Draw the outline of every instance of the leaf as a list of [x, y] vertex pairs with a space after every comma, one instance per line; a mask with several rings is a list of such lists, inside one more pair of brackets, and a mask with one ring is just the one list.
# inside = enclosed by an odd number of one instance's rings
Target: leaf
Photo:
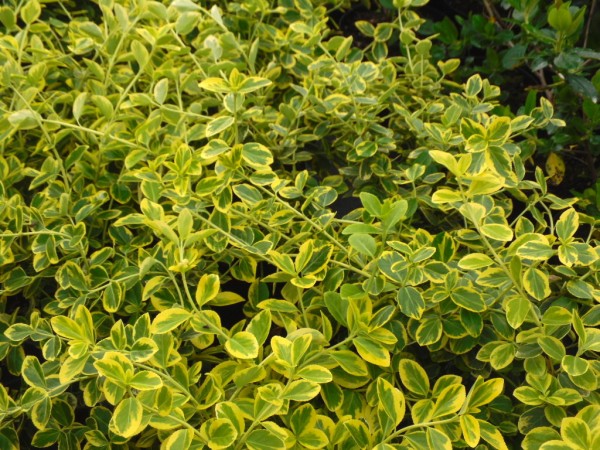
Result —
[[506, 314], [506, 318], [509, 324], [513, 329], [517, 329], [522, 325], [525, 320], [531, 309], [531, 304], [529, 300], [520, 296], [512, 297], [507, 300], [505, 304]]
[[445, 388], [440, 394], [436, 400], [432, 414], [432, 418], [436, 418], [438, 419], [449, 414], [454, 414], [461, 408], [466, 398], [465, 387], [461, 384], [454, 384]]
[[470, 311], [478, 313], [485, 311], [487, 307], [480, 293], [473, 289], [468, 288], [464, 287], [458, 287], [453, 289], [450, 295], [453, 302], [457, 305]]
[[199, 83], [200, 88], [204, 89], [211, 92], [220, 93], [228, 93], [232, 92], [228, 82], [221, 78], [208, 78]]
[[188, 450], [191, 445], [193, 434], [192, 430], [188, 428], [174, 431], [167, 439], [166, 439], [161, 447], [161, 450]]
[[156, 102], [160, 105], [162, 105], [166, 99], [168, 94], [169, 82], [168, 78], [163, 78], [157, 82], [153, 90], [153, 95]]
[[28, 0], [26, 4], [21, 8], [20, 13], [21, 17], [26, 24], [30, 25], [38, 19], [41, 14], [41, 8], [40, 4], [38, 0]]
[[490, 365], [496, 370], [500, 370], [506, 367], [511, 364], [514, 359], [515, 353], [515, 345], [511, 342], [506, 342], [501, 344], [497, 345], [491, 353], [489, 359]]
[[451, 153], [443, 151], [437, 150], [430, 150], [429, 154], [432, 159], [439, 164], [442, 165], [455, 175], [460, 175], [457, 162], [455, 157]]
[[29, 386], [38, 388], [47, 389], [46, 379], [42, 368], [37, 357], [29, 355], [24, 358], [21, 369], [21, 373], [24, 380]]
[[444, 433], [434, 428], [428, 427], [426, 433], [427, 442], [429, 449], [434, 450], [452, 450], [452, 443], [449, 437]]
[[259, 348], [258, 342], [256, 338], [252, 333], [246, 331], [242, 331], [233, 335], [225, 344], [225, 348], [229, 354], [235, 358], [244, 359], [252, 359], [257, 357]]
[[281, 398], [286, 399], [302, 402], [308, 401], [312, 399], [319, 394], [321, 389], [320, 384], [306, 380], [298, 380], [291, 382], [282, 394]]
[[495, 240], [507, 242], [513, 240], [513, 231], [509, 226], [501, 224], [485, 224], [480, 227], [481, 233], [486, 236], [490, 238]]
[[364, 377], [368, 375], [368, 369], [364, 361], [354, 353], [348, 350], [341, 350], [330, 353], [330, 355], [340, 366], [344, 371], [351, 375], [359, 377]]
[[250, 433], [247, 438], [245, 443], [246, 447], [250, 450], [285, 450], [286, 448], [283, 441], [279, 437], [267, 430], [261, 429], [263, 430], [255, 430]]
[[477, 74], [470, 77], [467, 81], [465, 85], [465, 95], [468, 97], [473, 97], [477, 95], [481, 91], [483, 84], [480, 74]]
[[115, 409], [111, 420], [112, 430], [118, 435], [127, 438], [132, 437], [138, 433], [142, 424], [143, 416], [143, 408], [141, 403], [136, 397], [129, 397], [120, 402]]
[[28, 109], [24, 109], [13, 112], [8, 116], [8, 120], [11, 125], [18, 129], [23, 130], [27, 130], [35, 128], [39, 126], [40, 117], [38, 113]]
[[199, 307], [203, 307], [207, 303], [214, 299], [218, 295], [220, 287], [220, 279], [218, 274], [203, 274], [198, 284], [195, 295], [195, 299]]
[[392, 386], [389, 382], [382, 378], [377, 378], [377, 392], [379, 403], [379, 407], [383, 409], [394, 425], [397, 426], [404, 418], [406, 407], [404, 396], [400, 390]]
[[361, 192], [359, 195], [362, 205], [366, 209], [368, 213], [374, 217], [380, 217], [382, 214], [382, 205], [378, 198], [374, 195], [366, 192]]
[[501, 378], [497, 378], [484, 381], [482, 377], [479, 376], [470, 391], [467, 397], [468, 410], [472, 411], [480, 406], [488, 404], [502, 393], [504, 385], [504, 380]]
[[415, 361], [408, 359], [401, 359], [399, 366], [399, 372], [402, 383], [408, 390], [422, 397], [426, 397], [429, 393], [430, 385], [428, 377], [424, 369]]
[[250, 166], [256, 169], [263, 169], [269, 167], [273, 162], [273, 156], [270, 150], [265, 146], [255, 142], [244, 144], [242, 148], [242, 157], [245, 162]]
[[343, 422], [344, 427], [349, 433], [351, 437], [358, 446], [359, 448], [364, 449], [368, 448], [370, 441], [369, 436], [370, 434], [366, 426], [362, 421], [355, 419], [351, 419]]
[[558, 153], [550, 152], [547, 158], [545, 166], [549, 179], [550, 184], [555, 185], [559, 185], [563, 180], [565, 176], [566, 168], [565, 163], [562, 157]]
[[208, 428], [208, 439], [209, 437], [208, 447], [213, 450], [228, 448], [235, 440], [238, 434], [232, 422], [226, 418], [212, 420]]
[[528, 293], [537, 300], [542, 300], [551, 295], [548, 276], [539, 269], [531, 267], [525, 271], [523, 279], [523, 286]]
[[537, 341], [540, 346], [545, 353], [552, 358], [557, 361], [561, 361], [565, 357], [566, 353], [565, 347], [562, 342], [558, 339], [552, 336], [539, 336]]
[[141, 391], [146, 390], [152, 390], [160, 388], [163, 384], [162, 380], [159, 375], [156, 374], [147, 370], [144, 370], [137, 373], [133, 376], [129, 382], [129, 385], [133, 388]]
[[462, 257], [458, 263], [459, 267], [464, 270], [475, 270], [490, 266], [495, 262], [487, 255], [482, 253], [472, 253]]
[[268, 86], [272, 84], [271, 80], [265, 78], [257, 77], [247, 77], [241, 84], [237, 86], [236, 91], [241, 94], [245, 94], [253, 92], [264, 87]]
[[428, 317], [422, 319], [417, 329], [415, 337], [418, 343], [422, 346], [435, 344], [437, 342], [441, 339], [443, 331], [443, 326], [442, 322], [439, 317]]
[[178, 327], [180, 325], [188, 320], [192, 315], [190, 312], [182, 308], [170, 308], [158, 314], [153, 321], [150, 330], [151, 333], [156, 334], [160, 334], [167, 333]]
[[480, 440], [480, 429], [478, 420], [470, 414], [465, 414], [460, 416], [460, 424], [463, 435], [463, 438], [467, 444], [472, 448], [476, 447]]
[[372, 257], [376, 256], [377, 246], [375, 239], [371, 236], [367, 234], [361, 233], [357, 233], [351, 235], [348, 240], [349, 244], [353, 249], [366, 256]]
[[359, 355], [366, 361], [382, 367], [389, 367], [390, 363], [390, 353], [379, 343], [366, 337], [358, 337], [353, 339], [353, 342]]
[[272, 319], [271, 311], [267, 309], [260, 312], [254, 316], [248, 325], [246, 330], [254, 335], [258, 342], [259, 346], [262, 346], [268, 337], [269, 333], [271, 329]]
[[207, 138], [218, 134], [222, 132], [234, 124], [235, 120], [233, 116], [223, 116], [210, 120], [207, 125], [205, 133]]
[[484, 420], [478, 419], [480, 427], [481, 438], [487, 442], [494, 448], [498, 450], [509, 450], [506, 444], [502, 435], [497, 428]]
[[559, 239], [564, 242], [568, 241], [576, 232], [579, 226], [579, 216], [577, 212], [573, 208], [569, 208], [562, 213], [559, 219], [556, 224], [556, 232]]
[[78, 123], [80, 119], [83, 114], [84, 110], [84, 108], [88, 93], [86, 92], [81, 92], [75, 99], [73, 103], [73, 116]]
[[396, 297], [397, 302], [402, 313], [411, 318], [418, 320], [420, 319], [425, 309], [425, 302], [421, 294], [422, 293], [413, 287], [409, 286], [407, 287], [402, 287], [398, 289]]
[[64, 338], [71, 340], [83, 340], [83, 332], [81, 328], [75, 321], [70, 318], [66, 316], [55, 316], [50, 319], [51, 324], [53, 329], [55, 333]]

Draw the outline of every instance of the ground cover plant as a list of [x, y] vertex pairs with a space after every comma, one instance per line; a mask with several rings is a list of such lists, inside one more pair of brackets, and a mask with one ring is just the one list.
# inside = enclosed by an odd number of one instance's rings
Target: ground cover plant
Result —
[[169, 449], [441, 449], [464, 448], [587, 449], [600, 447], [600, 400], [598, 393], [600, 337], [598, 219], [582, 212], [576, 198], [563, 198], [548, 191], [549, 174], [532, 163], [545, 136], [567, 125], [544, 95], [515, 114], [500, 101], [501, 89], [479, 74], [459, 79], [460, 60], [434, 58], [436, 38], [420, 32], [422, 0], [381, 1], [383, 21], [355, 23], [363, 38], [347, 35], [335, 19], [355, 5], [346, 1], [301, 0], [217, 2], [127, 0], [87, 2], [26, 0], [0, 6], [0, 328], [0, 444], [2, 448]]

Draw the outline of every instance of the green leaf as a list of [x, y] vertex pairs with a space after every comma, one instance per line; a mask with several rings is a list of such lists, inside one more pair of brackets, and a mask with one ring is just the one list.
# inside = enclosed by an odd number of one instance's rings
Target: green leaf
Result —
[[233, 402], [228, 401], [218, 403], [215, 408], [217, 418], [225, 418], [229, 420], [234, 427], [238, 435], [242, 434], [245, 429], [245, 422], [243, 413], [239, 406]]
[[75, 321], [70, 318], [66, 316], [55, 316], [50, 319], [52, 327], [56, 334], [64, 338], [71, 340], [83, 340], [83, 332], [81, 328]]
[[477, 74], [470, 77], [467, 81], [465, 85], [465, 95], [468, 97], [473, 97], [477, 95], [481, 91], [483, 84], [480, 74]]
[[565, 417], [561, 423], [561, 435], [564, 441], [569, 444], [574, 448], [581, 450], [592, 449], [592, 434], [588, 425], [582, 419], [575, 417]]
[[375, 239], [371, 236], [367, 234], [361, 233], [352, 234], [348, 239], [348, 240], [351, 247], [358, 252], [366, 256], [372, 257], [376, 256], [377, 246]]
[[589, 362], [586, 360], [577, 356], [565, 355], [562, 360], [561, 363], [563, 370], [572, 376], [579, 376], [585, 374], [589, 370], [590, 366]]
[[579, 216], [577, 212], [573, 208], [569, 208], [562, 213], [559, 219], [556, 224], [556, 232], [559, 239], [564, 242], [568, 241], [576, 232], [579, 226]]
[[234, 124], [235, 120], [233, 116], [222, 116], [211, 120], [208, 122], [205, 133], [207, 138], [218, 134], [222, 132]]
[[500, 431], [494, 426], [484, 420], [478, 419], [480, 428], [481, 437], [493, 447], [498, 450], [509, 450]]
[[150, 332], [154, 334], [160, 334], [167, 333], [178, 327], [180, 325], [188, 320], [192, 315], [190, 312], [182, 308], [176, 308], [171, 308], [161, 312], [154, 319], [150, 328]]
[[484, 381], [482, 377], [479, 376], [470, 391], [467, 397], [468, 410], [472, 411], [476, 408], [488, 404], [502, 393], [504, 385], [504, 380], [501, 378], [497, 378]]
[[244, 359], [252, 359], [257, 357], [259, 348], [258, 342], [256, 338], [252, 333], [246, 331], [242, 331], [233, 335], [225, 344], [225, 348], [229, 354], [235, 358]]
[[115, 434], [126, 438], [130, 438], [139, 433], [143, 418], [143, 407], [141, 403], [137, 398], [129, 397], [120, 402], [115, 409], [111, 421], [111, 427]]
[[513, 231], [509, 226], [501, 224], [485, 224], [480, 227], [481, 233], [487, 237], [495, 240], [507, 242], [513, 240]]
[[426, 432], [427, 442], [429, 449], [434, 450], [452, 450], [452, 443], [449, 437], [444, 433], [434, 428], [428, 427]]
[[140, 41], [134, 40], [131, 43], [131, 49], [134, 56], [138, 64], [140, 72], [146, 65], [149, 61], [150, 57], [148, 51], [144, 45]]
[[440, 394], [436, 400], [432, 414], [432, 418], [440, 418], [447, 415], [456, 413], [461, 407], [465, 401], [466, 397], [465, 388], [462, 384], [454, 384], [445, 388]]
[[133, 388], [141, 391], [146, 390], [152, 390], [160, 388], [163, 384], [162, 380], [159, 375], [156, 374], [147, 370], [144, 370], [137, 373], [133, 376], [129, 382], [129, 385]]
[[153, 90], [153, 95], [156, 102], [161, 106], [167, 98], [169, 86], [169, 82], [168, 78], [163, 78], [157, 82]]
[[400, 390], [392, 386], [389, 382], [382, 378], [377, 378], [377, 392], [379, 403], [379, 407], [383, 409], [391, 421], [396, 426], [403, 421], [406, 410], [405, 398]]
[[473, 253], [463, 256], [458, 263], [459, 267], [464, 270], [475, 270], [490, 266], [495, 262], [491, 259], [488, 255], [481, 253]]
[[461, 430], [463, 434], [463, 438], [468, 445], [473, 448], [477, 446], [480, 440], [480, 429], [478, 420], [470, 414], [465, 414], [460, 416], [460, 422]]
[[430, 385], [428, 377], [424, 369], [415, 361], [408, 359], [401, 359], [399, 366], [399, 372], [402, 383], [408, 390], [422, 397], [426, 397], [429, 393]]
[[40, 4], [38, 0], [28, 0], [28, 2], [21, 8], [20, 13], [21, 17], [26, 24], [30, 25], [38, 19], [41, 14], [41, 8]]
[[271, 80], [265, 78], [257, 77], [247, 77], [241, 84], [237, 86], [236, 91], [241, 94], [246, 94], [257, 90], [272, 84]]
[[517, 249], [517, 255], [523, 258], [532, 260], [537, 261], [537, 260], [542, 261], [546, 260], [550, 258], [556, 253], [554, 249], [547, 242], [539, 240], [526, 242]]
[[297, 380], [290, 383], [284, 391], [281, 398], [286, 399], [302, 402], [308, 401], [312, 399], [319, 394], [321, 388], [320, 384], [311, 381], [305, 380]]
[[361, 192], [359, 195], [361, 202], [363, 206], [371, 216], [375, 217], [379, 217], [383, 214], [382, 209], [382, 205], [378, 198], [374, 195], [366, 192]]
[[330, 353], [330, 355], [339, 365], [344, 371], [351, 375], [359, 377], [364, 377], [368, 375], [368, 369], [363, 359], [359, 357], [354, 353], [348, 350], [341, 350]]
[[555, 360], [561, 361], [566, 354], [566, 351], [564, 346], [560, 340], [552, 336], [541, 336], [536, 340], [544, 352], [549, 356]]
[[390, 355], [387, 349], [379, 343], [369, 338], [360, 336], [353, 339], [353, 342], [359, 355], [366, 361], [382, 367], [389, 367], [390, 363]]
[[212, 300], [218, 295], [220, 287], [220, 280], [219, 275], [215, 274], [203, 274], [199, 282], [196, 290], [195, 297], [198, 306], [202, 308], [204, 305]]
[[192, 430], [188, 428], [174, 431], [167, 439], [166, 439], [160, 449], [169, 450], [188, 450], [191, 445], [193, 434]]
[[450, 295], [453, 302], [457, 305], [470, 311], [478, 313], [485, 311], [487, 308], [483, 298], [480, 293], [473, 289], [464, 287], [458, 287], [453, 289]]
[[260, 312], [254, 316], [248, 325], [246, 330], [254, 335], [258, 342], [259, 346], [262, 346], [268, 337], [269, 333], [271, 329], [272, 318], [271, 311], [267, 309]]
[[220, 93], [228, 93], [232, 92], [232, 91], [227, 81], [221, 78], [208, 78], [199, 83], [199, 85], [201, 88], [211, 92]]
[[515, 344], [511, 342], [501, 343], [502, 344], [497, 345], [491, 353], [489, 359], [490, 365], [496, 370], [500, 370], [506, 367], [511, 364], [514, 359], [515, 353]]
[[38, 388], [47, 389], [47, 386], [45, 377], [44, 372], [37, 358], [37, 357], [29, 355], [25, 357], [21, 369], [21, 374], [24, 380], [29, 386]]
[[435, 344], [437, 342], [441, 339], [443, 331], [443, 326], [442, 322], [439, 317], [427, 317], [422, 319], [417, 329], [415, 337], [418, 343], [422, 346]]
[[361, 421], [356, 419], [351, 419], [343, 422], [344, 427], [349, 433], [351, 437], [358, 446], [359, 448], [364, 449], [368, 448], [370, 441], [369, 437], [370, 433], [367, 428], [365, 424]]
[[213, 419], [208, 428], [208, 439], [209, 437], [208, 447], [213, 450], [225, 449], [231, 446], [235, 440], [238, 434], [232, 422], [228, 418]]
[[411, 318], [418, 320], [420, 319], [425, 309], [425, 302], [420, 291], [419, 291], [413, 287], [407, 286], [409, 287], [402, 287], [398, 289], [396, 297], [397, 302], [402, 313]]
[[521, 296], [516, 297], [512, 297], [507, 300], [505, 304], [506, 314], [506, 318], [510, 326], [515, 329], [519, 328], [523, 323], [527, 317], [531, 309], [531, 304], [529, 300]]
[[270, 166], [273, 162], [273, 156], [270, 150], [265, 146], [255, 142], [244, 144], [242, 148], [242, 157], [245, 162], [250, 166], [256, 169], [264, 169]]
[[322, 431], [316, 428], [308, 429], [302, 432], [297, 438], [299, 443], [305, 447], [309, 449], [320, 449], [326, 446], [329, 442], [326, 434]]
[[525, 271], [523, 279], [523, 286], [528, 293], [537, 300], [542, 300], [551, 295], [548, 276], [538, 268], [530, 267]]
[[285, 444], [279, 437], [267, 430], [262, 429], [252, 431], [248, 436], [245, 443], [246, 447], [250, 450], [285, 450], [286, 448]]

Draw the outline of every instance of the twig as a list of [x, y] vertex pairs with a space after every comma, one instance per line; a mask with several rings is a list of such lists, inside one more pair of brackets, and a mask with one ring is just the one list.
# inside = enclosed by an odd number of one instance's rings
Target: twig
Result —
[[590, 5], [589, 15], [586, 26], [583, 43], [583, 47], [586, 48], [587, 46], [590, 31], [593, 18], [595, 11], [597, 0], [592, 0], [591, 7]]

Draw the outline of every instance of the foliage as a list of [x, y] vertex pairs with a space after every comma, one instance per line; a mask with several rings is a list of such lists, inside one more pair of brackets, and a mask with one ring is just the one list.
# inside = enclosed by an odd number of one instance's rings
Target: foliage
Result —
[[468, 76], [477, 73], [485, 75], [505, 88], [505, 96], [515, 110], [529, 113], [539, 95], [545, 96], [554, 104], [556, 116], [566, 121], [566, 127], [548, 129], [545, 133], [532, 136], [540, 150], [537, 160], [548, 167], [551, 184], [560, 186], [556, 189], [566, 193], [571, 189], [578, 191], [590, 213], [597, 214], [595, 202], [586, 201], [593, 193], [580, 194], [585, 188], [593, 188], [598, 177], [597, 169], [600, 152], [599, 130], [600, 126], [600, 107], [598, 103], [600, 88], [600, 37], [596, 26], [600, 13], [595, 1], [544, 2], [539, 0], [485, 0], [472, 9], [469, 17], [462, 15], [429, 22], [425, 28], [427, 34], [438, 33], [441, 45], [436, 46], [437, 58], [457, 57], [466, 62], [460, 72], [460, 76]]
[[[26, 442], [35, 447], [84, 448], [339, 449], [586, 448], [600, 447], [598, 382], [600, 255], [594, 233], [598, 221], [575, 210], [575, 201], [548, 193], [547, 177], [539, 167], [531, 178], [523, 162], [536, 151], [532, 133], [564, 126], [545, 97], [523, 114], [513, 115], [498, 101], [500, 89], [476, 74], [463, 83], [447, 79], [461, 65], [456, 58], [433, 63], [434, 41], [416, 33], [424, 22], [416, 11], [426, 0], [396, 0], [393, 20], [375, 25], [365, 21], [356, 27], [374, 41], [362, 49], [336, 31], [326, 19], [342, 2], [282, 0], [276, 6], [257, 0], [206, 5], [192, 1], [100, 0], [81, 13], [72, 3], [30, 0], [1, 7], [0, 130], [0, 265], [1, 327], [0, 444], [8, 450]], [[335, 205], [346, 191], [356, 192], [360, 206], [342, 218]], [[236, 307], [245, 317], [228, 316]]]

